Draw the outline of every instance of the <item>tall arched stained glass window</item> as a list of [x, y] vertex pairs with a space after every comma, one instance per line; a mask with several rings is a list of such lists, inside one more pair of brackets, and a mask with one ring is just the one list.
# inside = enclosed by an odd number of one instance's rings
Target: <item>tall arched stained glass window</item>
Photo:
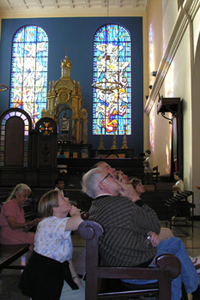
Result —
[[131, 134], [131, 40], [129, 31], [121, 26], [114, 24], [108, 24], [110, 25], [105, 25], [98, 29], [94, 37], [93, 62], [93, 134], [114, 134], [114, 132], [119, 135], [124, 135], [126, 129], [126, 134]]
[[32, 117], [32, 126], [34, 127], [36, 122], [41, 118], [41, 113], [43, 108], [46, 109], [47, 83], [47, 74], [48, 52], [48, 38], [46, 32], [41, 28], [37, 26], [26, 26], [19, 29], [14, 36], [12, 46], [12, 61], [11, 76], [10, 99], [10, 108], [20, 108], [26, 111]]

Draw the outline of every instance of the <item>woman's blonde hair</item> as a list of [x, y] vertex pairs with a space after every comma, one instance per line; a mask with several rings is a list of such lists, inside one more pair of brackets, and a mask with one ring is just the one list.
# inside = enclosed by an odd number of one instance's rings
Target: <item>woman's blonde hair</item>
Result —
[[53, 215], [53, 207], [57, 207], [59, 206], [58, 201], [58, 195], [59, 191], [57, 190], [51, 190], [43, 195], [39, 201], [38, 206], [38, 213], [43, 217], [48, 217]]
[[6, 201], [9, 201], [13, 199], [14, 198], [16, 198], [16, 192], [18, 191], [20, 195], [24, 190], [29, 190], [31, 193], [31, 188], [27, 185], [23, 183], [21, 183], [15, 186], [15, 187]]

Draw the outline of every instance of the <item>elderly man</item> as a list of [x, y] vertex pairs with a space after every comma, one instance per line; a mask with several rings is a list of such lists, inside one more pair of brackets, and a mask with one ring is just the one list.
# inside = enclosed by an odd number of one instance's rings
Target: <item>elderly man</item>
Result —
[[197, 289], [199, 280], [197, 272], [193, 265], [181, 240], [175, 237], [160, 241], [157, 235], [160, 230], [160, 223], [155, 212], [142, 201], [133, 189], [132, 185], [121, 183], [114, 178], [112, 174], [100, 168], [94, 168], [84, 175], [82, 181], [82, 191], [94, 199], [89, 212], [90, 218], [102, 224], [105, 230], [105, 232], [99, 242], [101, 255], [106, 265], [113, 266], [148, 266], [154, 264], [155, 256], [165, 253], [170, 253], [176, 255], [182, 264], [181, 273], [172, 283], [172, 300], [181, 300], [181, 286], [183, 281], [187, 293], [192, 293]]
[[[129, 181], [129, 179], [127, 175], [126, 175], [121, 171], [116, 171], [114, 167], [113, 169], [110, 165], [103, 161], [101, 161], [94, 165], [94, 167], [98, 167], [105, 171], [106, 171], [111, 174], [118, 180], [127, 184], [131, 183]], [[161, 227], [159, 234], [159, 239], [162, 240], [170, 238], [173, 236], [174, 236], [171, 230], [172, 229]], [[137, 191], [136, 192], [138, 195]], [[140, 198], [140, 195], [139, 196]], [[199, 260], [198, 261], [199, 263]]]
[[111, 167], [110, 165], [103, 161], [101, 161], [97, 163], [92, 167], [94, 168], [99, 167], [103, 170], [107, 171], [107, 172], [112, 174], [115, 177], [119, 179], [119, 177], [124, 179], [123, 180], [123, 181], [128, 184], [129, 183], [129, 179], [127, 175], [125, 174], [120, 170], [121, 171], [116, 171], [116, 169]]

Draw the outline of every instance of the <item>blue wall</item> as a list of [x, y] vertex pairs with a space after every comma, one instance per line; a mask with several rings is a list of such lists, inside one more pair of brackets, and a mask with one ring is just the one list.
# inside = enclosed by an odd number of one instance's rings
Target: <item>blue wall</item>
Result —
[[[92, 89], [91, 85], [93, 81], [92, 69], [93, 67], [93, 38], [97, 29], [108, 22], [107, 17], [93, 17], [89, 18], [49, 18], [27, 19], [2, 19], [2, 28], [0, 52], [0, 76], [2, 84], [10, 85], [11, 51], [12, 39], [16, 31], [21, 27], [27, 25], [36, 25], [42, 27], [47, 33], [49, 40], [48, 80], [48, 81], [57, 80], [61, 77], [61, 70], [60, 65], [66, 54], [66, 47], [68, 47], [67, 55], [72, 62], [71, 76], [72, 80], [79, 81], [82, 88], [82, 93], [84, 101], [83, 108], [86, 108], [89, 116], [88, 131], [88, 143], [93, 144], [93, 149], [98, 149], [100, 137], [92, 135]], [[131, 50], [132, 56], [132, 135], [127, 136], [128, 148], [135, 148], [135, 156], [138, 156], [140, 152], [143, 152], [143, 58], [142, 17], [109, 17], [109, 23], [116, 23], [125, 27], [130, 31], [132, 42]], [[0, 114], [4, 111], [9, 108], [9, 91], [0, 93]], [[109, 150], [112, 145], [113, 136], [106, 136], [104, 139], [104, 147]], [[123, 136], [117, 136], [117, 149], [121, 148], [123, 141]]]

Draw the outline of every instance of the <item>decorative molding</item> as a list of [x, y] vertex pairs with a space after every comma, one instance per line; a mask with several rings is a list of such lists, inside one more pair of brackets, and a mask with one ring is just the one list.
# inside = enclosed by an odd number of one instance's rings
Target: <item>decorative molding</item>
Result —
[[146, 103], [144, 110], [148, 116], [159, 94], [161, 87], [169, 69], [180, 43], [187, 28], [189, 24], [194, 18], [196, 14], [200, 7], [200, 3], [199, 0], [186, 0], [184, 6], [180, 10], [174, 27], [165, 52], [160, 63], [154, 83], [147, 102]]
[[52, 1], [42, 0], [22, 0], [24, 1], [14, 0], [10, 1], [0, 0], [0, 18], [23, 18], [54, 17], [83, 17], [108, 16], [108, 8], [109, 10], [109, 16], [130, 16], [137, 15], [146, 14], [148, 7], [149, 0], [137, 0], [129, 1], [125, 0], [115, 1], [111, 1], [107, 0], [103, 1], [95, 0], [78, 0], [74, 1], [70, 0], [56, 0]]
[[44, 163], [47, 163], [50, 159], [50, 150], [46, 143], [45, 143], [44, 147], [42, 149], [42, 159]]

